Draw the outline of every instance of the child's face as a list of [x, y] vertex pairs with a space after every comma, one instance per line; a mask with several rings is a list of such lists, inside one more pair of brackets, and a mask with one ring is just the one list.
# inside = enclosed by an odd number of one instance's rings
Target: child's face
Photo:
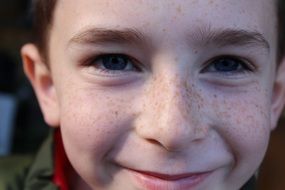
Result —
[[50, 37], [49, 56], [51, 74], [40, 62], [35, 68], [40, 82], [34, 82], [46, 120], [51, 125], [60, 125], [67, 155], [78, 174], [94, 189], [132, 190], [136, 189], [159, 190], [209, 189], [214, 190], [234, 190], [240, 188], [254, 173], [261, 162], [267, 147], [270, 131], [274, 128], [283, 103], [279, 103], [282, 84], [275, 83], [276, 36], [275, 13], [273, 2], [266, 0], [155, 0], [73, 0], [63, 1], [58, 2]]

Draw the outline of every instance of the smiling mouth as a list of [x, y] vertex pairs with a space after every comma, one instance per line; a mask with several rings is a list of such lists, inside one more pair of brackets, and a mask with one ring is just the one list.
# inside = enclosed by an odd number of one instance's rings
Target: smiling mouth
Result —
[[129, 169], [126, 170], [131, 174], [132, 178], [134, 178], [135, 183], [144, 189], [149, 190], [192, 190], [204, 181], [212, 172], [189, 173], [177, 174], [173, 175], [157, 173], [155, 172], [141, 171]]

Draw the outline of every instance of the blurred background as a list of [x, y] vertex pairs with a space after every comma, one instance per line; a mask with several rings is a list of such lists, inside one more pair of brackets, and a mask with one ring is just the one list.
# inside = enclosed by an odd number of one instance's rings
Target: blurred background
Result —
[[[29, 40], [31, 33], [31, 19], [29, 15], [29, 0], [0, 0], [1, 5], [0, 8], [0, 156], [7, 156], [17, 154], [32, 154], [36, 152], [47, 134], [48, 128], [44, 122], [35, 96], [29, 83], [25, 77], [22, 70], [22, 65], [19, 52], [22, 45]], [[260, 169], [258, 184], [258, 190], [285, 190], [285, 153], [284, 149], [285, 145], [285, 119], [284, 114], [280, 120], [278, 128], [273, 132], [268, 151], [264, 161]]]
[[48, 129], [43, 121], [37, 102], [30, 85], [23, 73], [22, 69], [22, 65], [19, 52], [22, 44], [23, 44], [29, 40], [31, 33], [31, 19], [29, 15], [29, 0], [0, 0], [1, 5], [0, 8], [0, 155], [32, 153], [38, 148], [47, 133]]

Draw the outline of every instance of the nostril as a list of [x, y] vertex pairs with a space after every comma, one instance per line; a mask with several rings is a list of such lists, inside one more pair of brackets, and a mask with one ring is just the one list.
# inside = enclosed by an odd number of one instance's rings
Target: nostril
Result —
[[167, 144], [164, 144], [161, 142], [157, 140], [151, 139], [147, 138], [149, 139], [146, 139], [148, 142], [152, 144], [160, 147], [160, 148], [164, 149], [168, 152], [181, 152], [181, 150], [179, 150], [183, 147], [177, 146], [178, 147], [174, 146], [172, 147], [165, 145]]
[[148, 138], [146, 139], [149, 143], [158, 145], [163, 146], [162, 143], [159, 142], [159, 141], [152, 139]]

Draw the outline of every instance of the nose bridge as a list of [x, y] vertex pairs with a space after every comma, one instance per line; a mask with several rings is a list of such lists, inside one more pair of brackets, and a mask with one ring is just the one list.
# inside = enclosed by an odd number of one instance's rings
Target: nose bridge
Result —
[[187, 80], [183, 79], [184, 78], [178, 75], [180, 74], [176, 74], [172, 76], [165, 77], [162, 84], [156, 84], [162, 86], [162, 89], [160, 91], [160, 87], [156, 88], [159, 92], [162, 92], [161, 96], [154, 100], [160, 102], [157, 104], [163, 104], [158, 108], [164, 108], [156, 111], [160, 114], [159, 120], [160, 126], [164, 129], [172, 130], [178, 133], [183, 130], [183, 133], [191, 129], [185, 125], [189, 125], [191, 113], [192, 104], [191, 97], [191, 87], [187, 84]]
[[178, 73], [166, 73], [168, 74], [163, 74], [158, 78], [154, 79], [150, 87], [150, 93], [146, 95], [147, 104], [149, 105], [147, 110], [148, 114], [146, 119], [148, 127], [145, 128], [145, 137], [160, 144], [170, 150], [174, 150], [181, 149], [191, 141], [197, 140], [202, 136], [197, 133], [198, 122], [195, 118], [196, 112], [194, 107], [195, 91], [194, 86], [189, 83], [189, 80]]
[[170, 76], [169, 74], [161, 80], [163, 82], [159, 82], [155, 86], [154, 91], [158, 91], [159, 96], [153, 100], [156, 101], [156, 105], [161, 105], [153, 109], [160, 113], [159, 117], [161, 126], [167, 124], [165, 123], [171, 124], [172, 127], [176, 128], [175, 126], [179, 125], [180, 126], [188, 120], [188, 118], [191, 114], [191, 109], [192, 105], [191, 98], [191, 87], [187, 83], [187, 81], [182, 79], [182, 77], [177, 74]]

